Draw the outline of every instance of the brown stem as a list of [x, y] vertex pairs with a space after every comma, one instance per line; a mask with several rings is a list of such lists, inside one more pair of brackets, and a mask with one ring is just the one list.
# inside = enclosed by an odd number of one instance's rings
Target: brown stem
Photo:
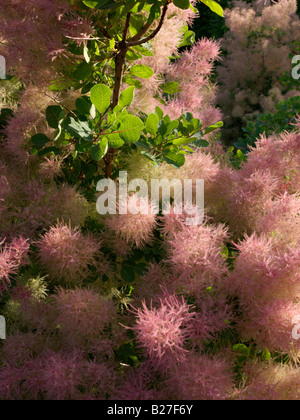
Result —
[[[122, 41], [118, 45], [119, 50], [115, 58], [115, 83], [112, 102], [112, 110], [118, 104], [119, 100], [125, 61], [126, 55], [128, 49], [126, 41], [127, 36], [129, 28], [131, 13], [128, 13], [126, 19], [123, 35]], [[105, 164], [105, 177], [110, 179], [112, 172], [112, 164], [115, 152], [116, 149], [110, 148], [104, 160]]]
[[[150, 28], [149, 24], [146, 24], [137, 35], [127, 42], [126, 40], [128, 33], [131, 15], [129, 12], [127, 15], [122, 41], [117, 45], [118, 50], [119, 50], [115, 58], [115, 84], [114, 88], [112, 104], [112, 108], [117, 106], [119, 99], [126, 55], [127, 52], [130, 47], [144, 44], [152, 39], [158, 34], [162, 27], [167, 13], [168, 7], [172, 0], [167, 0], [163, 8], [162, 14], [158, 25], [156, 29], [147, 37], [143, 39], [140, 39], [148, 30]], [[112, 164], [115, 152], [115, 149], [110, 148], [107, 154], [104, 159], [105, 165], [105, 177], [110, 179], [112, 172]]]
[[100, 31], [106, 38], [111, 39], [111, 37], [107, 31], [103, 28], [100, 28]]
[[105, 175], [104, 173], [105, 178], [111, 178], [112, 172], [112, 165], [114, 154], [115, 149], [110, 148], [107, 154], [104, 158], [105, 168]]
[[122, 48], [117, 54], [115, 60], [115, 83], [112, 102], [112, 108], [114, 108], [118, 103], [119, 99], [122, 80], [125, 61], [125, 59], [127, 51], [127, 46], [126, 48]]
[[128, 48], [129, 47], [141, 45], [150, 41], [151, 40], [158, 34], [162, 27], [164, 23], [165, 18], [167, 13], [168, 7], [171, 1], [169, 0], [167, 0], [163, 8], [162, 14], [158, 25], [156, 29], [147, 37], [146, 38], [137, 40], [133, 40], [133, 39], [128, 42], [127, 43]]
[[153, 22], [151, 23], [146, 23], [144, 27], [142, 28], [141, 29], [136, 35], [131, 38], [128, 42], [133, 42], [138, 41], [146, 34], [153, 24]]

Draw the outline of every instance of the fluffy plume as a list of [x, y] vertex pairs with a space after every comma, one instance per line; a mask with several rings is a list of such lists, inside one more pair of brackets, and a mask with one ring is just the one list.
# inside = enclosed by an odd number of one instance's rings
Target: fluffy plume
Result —
[[233, 382], [230, 363], [218, 356], [210, 357], [206, 355], [194, 354], [188, 355], [186, 363], [178, 366], [171, 372], [168, 384], [172, 397], [181, 400], [222, 400], [230, 398], [230, 396], [233, 390]]
[[180, 299], [173, 294], [162, 299], [158, 308], [154, 308], [151, 306], [149, 310], [144, 302], [143, 307], [136, 311], [136, 324], [133, 329], [136, 333], [138, 342], [145, 351], [146, 354], [154, 365], [164, 371], [168, 370], [173, 364], [179, 363], [185, 360], [187, 351], [185, 347], [191, 331], [190, 322], [194, 315], [191, 311], [190, 306], [185, 303], [183, 299]]
[[[151, 203], [148, 197], [142, 197], [140, 198], [134, 195], [120, 201], [118, 208], [119, 211], [121, 205], [123, 209], [125, 205], [128, 210], [126, 214], [120, 214], [120, 210], [117, 215], [107, 215], [106, 222], [107, 227], [123, 240], [129, 244], [134, 245], [138, 248], [142, 248], [146, 244], [150, 242], [153, 237], [153, 231], [157, 224], [156, 217], [156, 207], [155, 203]], [[152, 208], [154, 209], [153, 214], [152, 213]]]
[[80, 343], [84, 343], [98, 339], [106, 326], [107, 328], [116, 315], [116, 308], [112, 301], [108, 300], [92, 291], [93, 290], [83, 289], [68, 290], [60, 289], [55, 297], [55, 305], [58, 315], [57, 323], [61, 326], [61, 332], [69, 346], [73, 344], [78, 346]]
[[44, 235], [40, 239], [37, 243], [40, 262], [42, 267], [46, 269], [52, 281], [57, 282], [62, 281], [68, 284], [80, 284], [90, 273], [90, 267], [99, 267], [98, 272], [104, 269], [103, 264], [99, 264], [99, 256], [105, 266], [105, 262], [100, 251], [101, 242], [91, 236], [83, 235], [78, 227], [73, 229], [70, 225], [60, 223], [51, 227], [49, 231]]
[[168, 240], [169, 255], [167, 260], [170, 265], [172, 272], [178, 277], [177, 284], [186, 289], [193, 294], [201, 294], [205, 288], [217, 285], [221, 278], [227, 271], [224, 259], [221, 254], [224, 243], [227, 237], [227, 231], [224, 226], [201, 225], [199, 226], [186, 227], [181, 231], [174, 234], [174, 238]]

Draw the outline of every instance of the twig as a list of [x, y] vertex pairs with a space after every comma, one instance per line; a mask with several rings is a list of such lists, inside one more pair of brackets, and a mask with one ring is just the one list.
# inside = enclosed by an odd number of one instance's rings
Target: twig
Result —
[[164, 23], [165, 18], [167, 13], [168, 7], [170, 3], [170, 0], [167, 0], [166, 4], [164, 5], [160, 21], [157, 27], [152, 33], [152, 34], [147, 37], [146, 38], [135, 41], [130, 40], [132, 41], [127, 42], [127, 46], [129, 47], [141, 45], [150, 41], [151, 40], [158, 34], [162, 27]]
[[64, 108], [75, 117], [77, 118], [77, 115], [71, 110], [66, 106], [58, 101], [58, 100], [54, 98], [48, 94], [44, 91], [43, 90], [44, 95], [48, 97], [52, 100], [57, 103]]

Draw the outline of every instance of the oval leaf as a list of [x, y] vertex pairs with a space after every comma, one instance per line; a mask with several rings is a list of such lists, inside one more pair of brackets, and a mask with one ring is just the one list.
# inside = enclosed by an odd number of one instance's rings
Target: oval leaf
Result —
[[164, 85], [163, 90], [163, 92], [169, 94], [174, 94], [178, 91], [179, 85], [179, 83], [177, 82], [168, 82]]
[[139, 140], [141, 132], [144, 126], [144, 125], [140, 118], [136, 117], [138, 116], [128, 115], [126, 115], [126, 117], [122, 119], [118, 128], [118, 133], [121, 138], [122, 139], [126, 142], [133, 143], [137, 142]]
[[134, 86], [130, 86], [122, 92], [120, 96], [118, 105], [114, 108], [114, 111], [117, 112], [121, 110], [125, 107], [126, 107], [130, 106], [133, 100], [134, 96], [134, 92], [135, 88]]
[[90, 152], [92, 158], [97, 161], [101, 160], [104, 157], [108, 150], [108, 141], [105, 137], [101, 142], [100, 144], [96, 144], [91, 147]]
[[181, 9], [187, 10], [190, 6], [190, 1], [188, 0], [173, 0], [174, 5]]
[[48, 125], [52, 128], [57, 129], [60, 123], [65, 116], [65, 114], [63, 109], [61, 106], [57, 106], [55, 105], [53, 106], [48, 106], [46, 110], [46, 117]]
[[155, 113], [154, 115], [153, 113], [149, 115], [146, 121], [146, 125], [145, 125], [147, 132], [153, 136], [156, 136], [157, 130], [158, 128], [159, 118]]
[[151, 68], [145, 65], [136, 65], [132, 67], [131, 66], [130, 72], [135, 76], [143, 79], [147, 79], [153, 76], [154, 72]]
[[39, 148], [40, 148], [44, 147], [46, 143], [50, 142], [50, 139], [45, 135], [41, 133], [40, 133], [31, 137], [31, 143], [35, 146]]
[[113, 0], [83, 0], [83, 3], [90, 8], [96, 9], [100, 9], [104, 10], [106, 9], [110, 9], [116, 6], [116, 2]]
[[115, 133], [114, 133], [107, 135], [108, 143], [110, 148], [118, 148], [124, 145], [124, 141], [120, 138], [119, 134]]
[[164, 160], [169, 164], [170, 164], [175, 167], [178, 168], [184, 165], [185, 161], [185, 158], [183, 154], [178, 154], [174, 152], [170, 151], [164, 156]]
[[110, 105], [111, 97], [112, 93], [110, 88], [108, 86], [101, 84], [99, 84], [94, 86], [91, 90], [90, 94], [90, 98], [92, 102], [96, 108], [102, 115], [106, 112]]
[[76, 108], [79, 112], [80, 114], [85, 115], [90, 113], [91, 106], [92, 106], [90, 101], [88, 97], [84, 96], [82, 97], [77, 99], [76, 102]]
[[218, 122], [215, 124], [210, 126], [205, 130], [205, 134], [208, 134], [222, 127], [223, 127], [223, 122], [221, 121], [219, 122]]
[[224, 12], [222, 8], [218, 3], [213, 0], [201, 0], [202, 4], [203, 3], [210, 8], [213, 12], [222, 17], [224, 17]]
[[93, 139], [93, 134], [90, 127], [89, 126], [88, 122], [82, 121], [77, 121], [72, 117], [71, 117], [67, 120], [64, 128], [70, 135], [76, 138], [81, 138], [87, 141], [92, 141]]
[[192, 140], [190, 138], [186, 138], [182, 137], [183, 138], [178, 138], [173, 140], [173, 144], [175, 145], [179, 145], [178, 146], [191, 143]]

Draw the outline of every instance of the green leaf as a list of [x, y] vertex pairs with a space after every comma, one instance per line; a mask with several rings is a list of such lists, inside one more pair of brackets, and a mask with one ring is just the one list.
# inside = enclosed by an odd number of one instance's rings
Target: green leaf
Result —
[[116, 2], [113, 0], [83, 0], [83, 3], [90, 8], [96, 9], [100, 9], [104, 10], [106, 9], [110, 9], [116, 6]]
[[131, 266], [127, 265], [123, 265], [120, 272], [121, 276], [124, 281], [129, 283], [133, 282], [135, 278], [135, 274], [134, 270]]
[[210, 10], [214, 11], [213, 12], [222, 17], [224, 17], [224, 12], [222, 8], [218, 3], [213, 0], [199, 0], [211, 9]]
[[185, 161], [185, 159], [184, 155], [170, 151], [163, 157], [166, 162], [177, 168], [178, 168], [184, 165]]
[[151, 151], [151, 147], [150, 147], [146, 137], [141, 136], [140, 139], [134, 144], [138, 147], [144, 149], [150, 152]]
[[65, 130], [72, 136], [76, 138], [81, 138], [87, 141], [92, 141], [93, 139], [93, 134], [91, 130], [91, 129], [86, 121], [78, 121], [78, 122], [72, 117], [70, 117], [66, 122], [65, 126]]
[[142, 58], [142, 55], [132, 50], [128, 50], [126, 54], [126, 60], [130, 61], [134, 61]]
[[125, 142], [134, 143], [139, 140], [141, 132], [144, 126], [144, 125], [140, 118], [137, 117], [130, 114], [127, 114], [122, 120], [119, 125], [118, 130], [119, 135]]
[[55, 153], [53, 154], [58, 155], [62, 154], [62, 150], [56, 147], [48, 147], [39, 152], [39, 156], [43, 156], [50, 153]]
[[239, 344], [236, 344], [232, 346], [233, 350], [240, 354], [241, 355], [249, 356], [250, 352], [249, 354], [249, 348], [245, 345], [241, 343], [237, 343]]
[[135, 86], [133, 87], [140, 89], [142, 88], [142, 84], [139, 80], [134, 78], [134, 77], [130, 75], [125, 75], [123, 79], [123, 82], [131, 86]]
[[194, 144], [198, 147], [207, 147], [209, 146], [209, 142], [203, 139], [199, 139], [199, 141], [198, 139], [192, 143]]
[[80, 153], [84, 153], [88, 152], [91, 148], [93, 144], [91, 141], [88, 141], [80, 138], [76, 140], [75, 148], [76, 152]]
[[137, 46], [135, 46], [134, 49], [135, 50], [139, 53], [145, 56], [153, 56], [153, 53], [149, 50], [146, 48], [139, 45]]
[[180, 44], [179, 43], [179, 47], [183, 47], [193, 45], [195, 42], [196, 36], [195, 32], [191, 31], [192, 30], [187, 30], [184, 34], [183, 38]]
[[188, 0], [173, 0], [174, 5], [181, 9], [185, 9], [184, 10], [189, 8], [190, 6], [190, 1]]
[[108, 150], [108, 142], [107, 138], [104, 138], [101, 142], [101, 143], [93, 145], [90, 150], [90, 154], [93, 159], [97, 161], [101, 160], [106, 154]]
[[79, 113], [83, 115], [90, 114], [91, 107], [92, 105], [88, 97], [84, 96], [85, 97], [78, 98], [76, 101], [76, 108], [79, 112]]
[[156, 136], [157, 130], [158, 128], [159, 118], [156, 114], [152, 113], [151, 115], [150, 113], [146, 121], [145, 127], [148, 133], [152, 135], [152, 136]]
[[264, 361], [272, 359], [271, 358], [271, 354], [269, 350], [268, 351], [268, 347], [267, 349], [266, 347], [262, 353], [262, 358]]
[[98, 6], [98, 1], [83, 0], [83, 3], [90, 8], [96, 8], [97, 4]]
[[89, 92], [90, 92], [90, 90], [95, 84], [93, 83], [89, 83], [87, 84], [82, 88], [81, 92], [83, 95]]
[[97, 84], [99, 85], [96, 85], [91, 89], [90, 96], [92, 102], [96, 108], [102, 115], [106, 112], [110, 105], [112, 92], [111, 90], [108, 86], [101, 84]]
[[61, 121], [64, 119], [65, 115], [63, 108], [61, 106], [57, 106], [53, 105], [55, 106], [48, 106], [46, 110], [46, 117], [48, 125], [52, 128], [57, 129]]
[[135, 6], [136, 2], [135, 0], [128, 0], [123, 9], [121, 16], [122, 17], [124, 16], [131, 11], [134, 6]]
[[113, 134], [108, 134], [107, 137], [110, 149], [111, 148], [119, 148], [124, 145], [124, 142], [120, 137], [118, 133], [111, 133]]
[[215, 123], [217, 124], [212, 125], [207, 128], [206, 127], [205, 134], [208, 134], [218, 129], [219, 128], [223, 127], [223, 122], [221, 121], [219, 122]]
[[46, 143], [50, 142], [50, 139], [45, 135], [41, 133], [39, 133], [31, 137], [31, 143], [35, 146], [39, 148], [40, 148], [44, 147]]
[[168, 82], [164, 85], [163, 90], [163, 92], [169, 94], [174, 94], [178, 91], [179, 85], [179, 83], [177, 82]]
[[109, 46], [111, 50], [114, 50], [115, 48], [116, 43], [115, 39], [110, 39], [109, 42]]
[[178, 128], [179, 124], [179, 121], [178, 120], [174, 120], [167, 124], [166, 131], [165, 130], [165, 135], [168, 136], [171, 132], [177, 128]]
[[163, 118], [163, 112], [161, 108], [157, 106], [155, 108], [155, 112], [158, 116], [160, 120], [161, 119]]
[[161, 11], [160, 4], [158, 2], [154, 2], [151, 7], [147, 23], [150, 24], [152, 23], [160, 17]]
[[141, 15], [136, 14], [138, 13], [133, 14], [132, 12], [131, 16], [129, 29], [132, 36], [134, 36], [141, 30], [144, 25], [144, 17]]
[[147, 79], [153, 76], [154, 72], [151, 68], [145, 65], [135, 65], [130, 68], [130, 73], [137, 77], [144, 79]]
[[134, 96], [134, 90], [135, 90], [134, 86], [130, 86], [122, 92], [119, 99], [119, 103], [117, 107], [120, 106], [121, 108], [121, 109], [125, 107], [130, 106], [133, 100]]
[[191, 143], [192, 140], [190, 138], [186, 138], [182, 137], [183, 138], [178, 138], [173, 140], [172, 142], [174, 145], [178, 145], [178, 146]]
[[91, 108], [90, 109], [90, 115], [91, 119], [95, 120], [93, 119], [95, 119], [97, 115], [97, 111], [94, 105], [92, 104]]
[[84, 80], [85, 79], [91, 74], [93, 67], [94, 66], [90, 63], [84, 62], [77, 67], [73, 74], [74, 78], [78, 81]]

